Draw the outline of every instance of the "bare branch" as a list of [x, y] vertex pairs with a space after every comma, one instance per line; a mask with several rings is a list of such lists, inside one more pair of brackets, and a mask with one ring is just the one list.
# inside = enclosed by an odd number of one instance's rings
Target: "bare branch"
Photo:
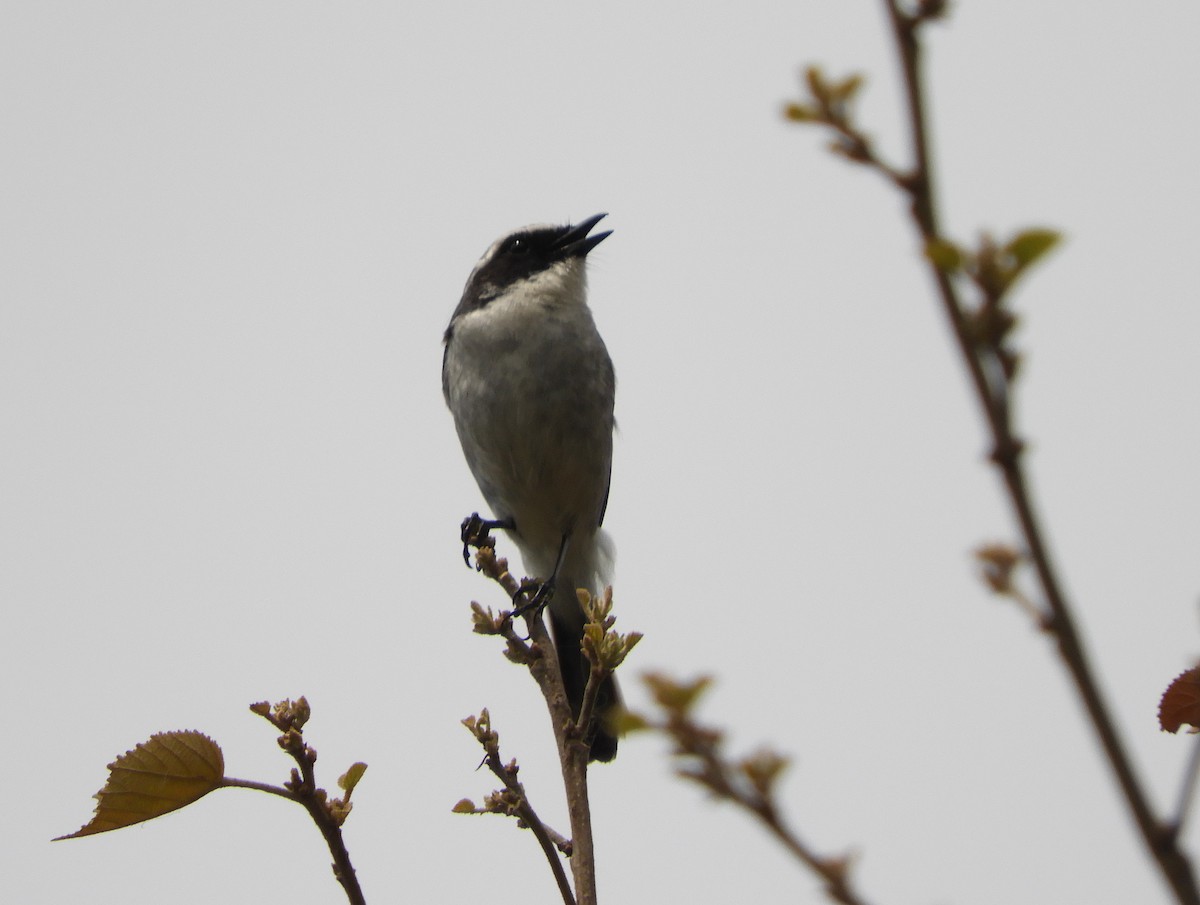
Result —
[[763, 749], [739, 760], [731, 759], [724, 754], [724, 732], [697, 722], [692, 714], [697, 702], [711, 682], [706, 678], [684, 683], [656, 673], [644, 678], [662, 714], [660, 719], [630, 714], [627, 718], [636, 728], [658, 730], [672, 741], [677, 774], [702, 786], [718, 799], [730, 802], [756, 817], [793, 856], [822, 879], [827, 896], [842, 905], [866, 905], [866, 901], [853, 887], [851, 875], [852, 859], [848, 856], [825, 856], [818, 853], [787, 825], [778, 806], [776, 791], [779, 779], [788, 765], [787, 758], [768, 749]]
[[491, 772], [505, 784], [507, 796], [492, 795], [483, 808], [473, 810], [505, 814], [518, 817], [518, 826], [530, 829], [536, 838], [552, 871], [564, 905], [576, 905], [575, 898], [558, 853], [570, 856], [572, 852], [572, 843], [545, 825], [535, 812], [522, 785], [517, 778], [519, 768], [515, 760], [504, 765], [499, 754], [499, 735], [491, 728], [490, 717], [486, 709], [477, 717], [470, 717], [462, 721], [485, 749], [485, 763]]
[[[987, 425], [992, 445], [990, 459], [1000, 472], [1045, 604], [1037, 605], [1010, 582], [1010, 575], [985, 560], [985, 578], [996, 591], [1012, 597], [1038, 619], [1041, 628], [1052, 635], [1142, 838], [1181, 904], [1200, 905], [1200, 895], [1189, 859], [1177, 848], [1175, 828], [1156, 817], [1098, 685], [1075, 621], [1074, 614], [1056, 570], [1028, 487], [1022, 459], [1024, 444], [1012, 428], [1010, 400], [1020, 358], [1007, 342], [1017, 319], [1004, 305], [1007, 291], [1023, 270], [1059, 240], [1050, 230], [1027, 230], [1001, 246], [985, 235], [974, 253], [966, 253], [940, 233], [922, 76], [922, 27], [946, 14], [945, 0], [918, 0], [906, 5], [897, 0], [882, 0], [901, 68], [913, 163], [908, 174], [882, 161], [850, 115], [847, 102], [862, 81], [858, 77], [832, 84], [810, 69], [807, 78], [810, 99], [787, 107], [786, 115], [795, 121], [821, 123], [836, 133], [835, 152], [880, 171], [906, 195], [938, 296], [951, 327]], [[973, 308], [962, 301], [955, 280], [966, 275], [980, 292], [981, 302]]]
[[316, 751], [304, 742], [302, 731], [311, 711], [305, 698], [301, 697], [297, 701], [285, 700], [271, 707], [264, 702], [250, 706], [253, 712], [265, 718], [283, 733], [278, 740], [279, 746], [297, 762], [289, 780], [282, 788], [248, 781], [227, 779], [223, 785], [255, 789], [289, 798], [306, 809], [322, 834], [333, 858], [332, 868], [336, 878], [343, 888], [351, 905], [365, 905], [365, 900], [340, 829], [349, 811], [349, 791], [344, 799], [329, 800], [327, 792], [316, 785], [315, 774]]
[[533, 606], [531, 596], [508, 570], [507, 560], [495, 557], [494, 542], [486, 532], [469, 534], [464, 528], [464, 543], [477, 547], [476, 568], [502, 587], [518, 610], [523, 610], [528, 636], [527, 642], [518, 636], [512, 626], [512, 612], [504, 611], [495, 616], [473, 603], [476, 632], [503, 635], [508, 645], [505, 656], [526, 666], [537, 683], [546, 702], [558, 750], [571, 827], [571, 866], [574, 878], [575, 897], [578, 905], [596, 905], [596, 884], [594, 850], [587, 779], [589, 750], [584, 724], [577, 724], [572, 714], [552, 642], [544, 622], [541, 607]]
[[1176, 837], [1181, 833], [1186, 824], [1192, 801], [1194, 800], [1198, 776], [1200, 772], [1200, 737], [1193, 744], [1192, 752], [1185, 771], [1178, 798], [1172, 828], [1173, 833]]
[[[1058, 642], [1059, 652], [1079, 694], [1142, 837], [1182, 904], [1199, 905], [1200, 895], [1189, 861], [1177, 847], [1173, 833], [1155, 816], [1100, 689], [1075, 624], [1074, 615], [1053, 563], [1027, 486], [1021, 455], [1024, 445], [1014, 434], [1010, 420], [1008, 386], [988, 360], [997, 361], [998, 346], [973, 342], [963, 305], [948, 274], [930, 261], [929, 266], [986, 419], [993, 443], [992, 460], [1000, 472], [1050, 614], [1050, 629]], [[884, 0], [902, 70], [915, 163], [910, 200], [915, 225], [926, 243], [940, 239], [922, 81], [920, 29], [929, 16], [905, 13], [897, 0]]]

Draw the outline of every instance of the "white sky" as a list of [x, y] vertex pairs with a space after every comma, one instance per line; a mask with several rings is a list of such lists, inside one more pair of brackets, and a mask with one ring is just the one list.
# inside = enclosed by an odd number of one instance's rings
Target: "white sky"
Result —
[[[894, 158], [903, 152], [894, 64], [878, 2], [706, 3], [43, 3], [11, 4], [0, 32], [0, 359], [2, 536], [0, 674], [7, 801], [0, 818], [0, 902], [342, 902], [319, 835], [297, 807], [235, 790], [132, 830], [50, 845], [88, 819], [108, 761], [158, 729], [200, 728], [222, 743], [231, 775], [280, 782], [289, 765], [247, 703], [306, 694], [316, 709], [309, 733], [327, 785], [356, 758], [371, 764], [346, 832], [369, 901], [556, 901], [536, 843], [505, 820], [451, 815], [453, 802], [494, 787], [460, 719], [486, 705], [540, 812], [565, 831], [548, 726], [533, 684], [469, 627], [468, 600], [504, 601], [459, 561], [458, 520], [481, 505], [440, 396], [440, 336], [476, 257], [503, 230], [608, 211], [614, 235], [592, 257], [592, 304], [618, 370], [618, 449], [607, 525], [617, 541], [619, 626], [647, 634], [624, 674], [629, 699], [643, 702], [637, 671], [714, 672], [720, 680], [705, 712], [745, 749], [766, 740], [797, 758], [784, 792], [796, 828], [823, 852], [858, 851], [861, 889], [875, 903], [1164, 902], [1167, 896], [1142, 854], [1051, 648], [1019, 613], [980, 588], [968, 551], [1012, 535], [975, 414], [896, 196], [876, 177], [826, 155], [823, 138], [779, 119], [804, 63], [869, 73], [861, 115]], [[1069, 239], [1017, 294], [1026, 362], [1018, 412], [1052, 542], [1131, 750], [1157, 801], [1173, 801], [1189, 742], [1156, 731], [1157, 695], [1199, 650], [1200, 438], [1195, 241], [1199, 8], [1188, 2], [960, 2], [950, 25], [934, 30], [930, 69], [944, 212], [956, 236], [1049, 224]], [[659, 742], [635, 738], [592, 780], [603, 901], [821, 902], [817, 886], [745, 818], [671, 779]]]

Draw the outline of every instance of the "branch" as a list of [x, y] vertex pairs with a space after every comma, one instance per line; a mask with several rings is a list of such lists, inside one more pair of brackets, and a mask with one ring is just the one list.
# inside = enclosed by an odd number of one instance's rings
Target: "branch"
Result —
[[[1177, 848], [1175, 836], [1154, 814], [1099, 687], [1074, 621], [1073, 611], [1051, 559], [1042, 528], [1029, 493], [1021, 457], [1023, 445], [1013, 432], [1009, 421], [1008, 393], [995, 388], [986, 368], [986, 355], [997, 351], [976, 344], [968, 330], [965, 309], [946, 271], [930, 261], [929, 265], [944, 310], [952, 326], [990, 431], [993, 447], [991, 458], [1001, 473], [1050, 615], [1050, 629], [1057, 641], [1060, 652], [1143, 839], [1181, 903], [1197, 905], [1200, 895], [1188, 858]], [[897, 0], [884, 0], [903, 75], [915, 164], [910, 196], [914, 221], [926, 245], [940, 239], [922, 82], [920, 28], [928, 18], [903, 12]]]
[[517, 817], [519, 826], [530, 829], [539, 843], [555, 878], [564, 905], [577, 905], [558, 852], [569, 857], [572, 853], [572, 843], [545, 825], [535, 812], [522, 785], [517, 778], [519, 768], [515, 760], [504, 765], [499, 755], [499, 735], [491, 727], [489, 712], [485, 708], [478, 717], [473, 716], [463, 720], [464, 725], [473, 733], [485, 750], [485, 763], [494, 775], [505, 784], [506, 793], [495, 793], [486, 799], [482, 808], [477, 808], [468, 800], [461, 801], [454, 811], [461, 813], [498, 813]]
[[1186, 823], [1191, 804], [1194, 799], [1198, 776], [1200, 772], [1200, 738], [1193, 743], [1192, 752], [1182, 781], [1172, 826], [1173, 832], [1177, 835], [1181, 832]]
[[473, 604], [476, 633], [503, 635], [508, 644], [506, 656], [527, 666], [546, 700], [558, 751], [571, 828], [571, 865], [578, 905], [596, 905], [595, 861], [587, 781], [589, 747], [585, 740], [585, 733], [573, 718], [551, 639], [545, 625], [540, 607], [531, 605], [532, 601], [508, 570], [507, 559], [496, 559], [493, 540], [485, 533], [470, 537], [464, 528], [464, 542], [477, 546], [476, 563], [477, 569], [499, 584], [519, 608], [524, 610], [529, 642], [522, 640], [512, 628], [512, 612], [502, 611], [497, 617], [477, 604]]
[[348, 780], [349, 773], [340, 780], [346, 790], [345, 798], [329, 800], [326, 791], [317, 787], [314, 768], [317, 752], [303, 741], [302, 730], [310, 712], [308, 703], [302, 696], [297, 702], [283, 701], [272, 707], [265, 702], [252, 705], [250, 709], [270, 722], [283, 733], [278, 740], [280, 747], [296, 761], [297, 767], [292, 769], [291, 778], [282, 788], [245, 780], [225, 779], [223, 785], [254, 789], [289, 798], [306, 809], [323, 835], [333, 859], [332, 869], [336, 878], [343, 888], [351, 905], [365, 905], [365, 900], [342, 836], [341, 827], [350, 810], [350, 796], [357, 776]]
[[[1038, 618], [1039, 627], [1052, 634], [1142, 838], [1182, 905], [1200, 905], [1200, 895], [1189, 859], [1178, 849], [1175, 827], [1158, 819], [1138, 778], [1096, 679], [1075, 623], [1073, 611], [1054, 566], [1028, 488], [1022, 461], [1024, 445], [1011, 426], [1010, 396], [1019, 358], [1006, 343], [1016, 318], [1004, 308], [1005, 294], [1022, 271], [1057, 241], [1056, 233], [1034, 230], [1019, 235], [1002, 248], [985, 236], [976, 252], [968, 255], [942, 236], [938, 217], [922, 77], [921, 28], [946, 14], [946, 0], [921, 0], [904, 7], [899, 0], [882, 0], [900, 62], [914, 166], [907, 175], [882, 161], [850, 115], [849, 104], [862, 81], [856, 75], [839, 83], [826, 81], [818, 70], [808, 70], [809, 100], [788, 106], [785, 113], [791, 120], [824, 124], [838, 135], [834, 150], [852, 160], [878, 170], [909, 198], [911, 217], [923, 243], [928, 266], [985, 419], [992, 444], [990, 459], [1000, 472], [1044, 600], [1044, 609], [1014, 597]], [[971, 309], [959, 296], [953, 277], [963, 274], [980, 289], [982, 303]], [[1012, 594], [996, 587], [994, 573], [985, 576], [995, 591]], [[997, 567], [989, 559], [984, 550], [985, 569]]]
[[821, 878], [829, 898], [843, 905], [867, 905], [867, 901], [858, 894], [851, 881], [852, 857], [820, 855], [788, 827], [777, 805], [776, 784], [789, 764], [785, 757], [766, 749], [735, 761], [724, 754], [724, 732], [701, 724], [692, 716], [696, 703], [710, 684], [710, 679], [701, 678], [691, 682], [680, 682], [662, 675], [647, 675], [645, 681], [662, 713], [662, 718], [656, 720], [629, 713], [624, 718], [628, 729], [650, 729], [659, 731], [672, 741], [677, 775], [699, 784], [718, 799], [730, 802], [756, 817], [793, 856]]

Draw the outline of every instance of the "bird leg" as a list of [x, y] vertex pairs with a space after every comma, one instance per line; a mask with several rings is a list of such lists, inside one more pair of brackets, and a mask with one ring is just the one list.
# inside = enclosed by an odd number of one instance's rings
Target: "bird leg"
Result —
[[[564, 534], [561, 540], [560, 547], [554, 568], [549, 578], [541, 581], [527, 579], [521, 583], [521, 588], [513, 600], [516, 605], [512, 616], [523, 616], [530, 612], [541, 609], [546, 606], [553, 594], [559, 572], [564, 561], [569, 546], [570, 534]], [[518, 603], [516, 598], [537, 586], [537, 590], [526, 603]]]

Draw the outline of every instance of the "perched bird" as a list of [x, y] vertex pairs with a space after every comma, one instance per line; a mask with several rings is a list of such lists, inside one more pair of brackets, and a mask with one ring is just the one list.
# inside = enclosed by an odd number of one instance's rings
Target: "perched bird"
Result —
[[[611, 546], [601, 528], [609, 492], [614, 422], [615, 376], [610, 359], [586, 300], [586, 257], [611, 231], [588, 235], [605, 214], [595, 215], [573, 226], [534, 225], [510, 232], [493, 243], [474, 268], [444, 336], [443, 390], [468, 465], [494, 517], [516, 542], [528, 574], [546, 581], [549, 620], [572, 712], [579, 713], [590, 668], [580, 648], [585, 620], [575, 588], [598, 592], [611, 562]], [[590, 760], [609, 761], [616, 755], [617, 740], [604, 726], [602, 716], [619, 700], [615, 682], [610, 675], [601, 688], [596, 707], [597, 719], [589, 730]]]

